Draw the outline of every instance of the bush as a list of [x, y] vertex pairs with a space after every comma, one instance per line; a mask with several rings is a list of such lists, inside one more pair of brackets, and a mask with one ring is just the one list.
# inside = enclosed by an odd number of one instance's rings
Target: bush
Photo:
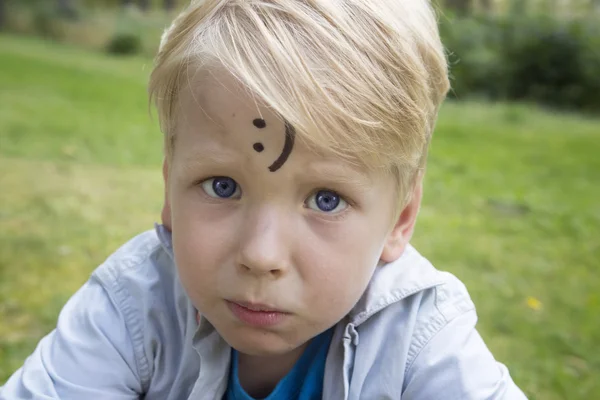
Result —
[[494, 99], [534, 101], [556, 107], [600, 111], [600, 73], [600, 34], [599, 21], [592, 19], [562, 20], [557, 18], [526, 15], [472, 16], [443, 22], [441, 28], [443, 40], [448, 49], [454, 96], [459, 98], [482, 96]]
[[46, 38], [60, 40], [64, 40], [64, 29], [65, 25], [77, 22], [80, 18], [81, 10], [78, 6], [79, 2], [68, 1], [58, 3], [54, 1], [38, 0], [5, 0], [5, 10], [7, 17], [6, 24], [4, 28], [8, 31], [19, 33], [34, 34]]
[[583, 22], [579, 21], [566, 22], [546, 19], [531, 19], [523, 21], [515, 20], [516, 22], [507, 24], [510, 35], [503, 48], [503, 59], [507, 61], [509, 79], [506, 94], [508, 98], [531, 100], [565, 108], [586, 108], [591, 105], [586, 94], [588, 86], [598, 79], [588, 75], [586, 71], [592, 49], [588, 45], [590, 38], [579, 33]]
[[497, 30], [490, 28], [483, 19], [467, 17], [444, 22], [440, 27], [442, 37], [444, 44], [448, 50], [448, 57], [450, 68], [452, 91], [450, 95], [459, 98], [473, 95], [494, 98], [499, 97], [503, 87], [502, 82], [504, 75], [502, 62], [498, 44]]
[[56, 23], [59, 18], [59, 15], [56, 9], [51, 5], [47, 3], [40, 4], [36, 4], [31, 11], [32, 24], [34, 29], [37, 34], [43, 37], [56, 39], [60, 39], [60, 31]]
[[122, 32], [116, 34], [109, 42], [107, 46], [107, 51], [112, 54], [122, 55], [126, 55], [137, 54], [141, 52], [142, 48], [142, 43], [141, 38], [137, 35], [133, 33], [128, 33]]

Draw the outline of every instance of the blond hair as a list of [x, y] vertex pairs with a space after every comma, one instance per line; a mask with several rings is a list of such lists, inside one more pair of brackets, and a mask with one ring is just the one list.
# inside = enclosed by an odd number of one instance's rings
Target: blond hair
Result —
[[149, 84], [150, 97], [155, 101], [162, 130], [165, 134], [165, 150], [169, 159], [177, 129], [175, 112], [179, 94], [186, 82], [188, 68], [206, 68], [210, 65], [219, 65], [235, 77], [252, 93], [296, 129], [297, 139], [318, 150], [323, 150], [371, 169], [385, 169], [397, 176], [401, 204], [408, 200], [406, 196], [417, 172], [424, 168], [428, 147], [439, 108], [449, 88], [446, 59], [439, 35], [434, 12], [427, 0], [196, 0], [179, 15], [163, 36]]

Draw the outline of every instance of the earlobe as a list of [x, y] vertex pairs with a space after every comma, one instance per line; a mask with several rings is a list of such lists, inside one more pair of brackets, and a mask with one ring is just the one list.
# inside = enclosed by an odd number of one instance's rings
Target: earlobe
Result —
[[395, 261], [402, 255], [412, 236], [418, 213], [420, 208], [422, 196], [422, 177], [419, 177], [412, 190], [410, 201], [404, 208], [400, 214], [396, 223], [387, 237], [381, 256], [381, 261], [388, 263]]
[[169, 198], [168, 193], [168, 184], [169, 168], [168, 163], [166, 157], [163, 161], [163, 168], [162, 168], [164, 184], [164, 202], [162, 211], [161, 216], [162, 224], [170, 231], [172, 230], [171, 211]]

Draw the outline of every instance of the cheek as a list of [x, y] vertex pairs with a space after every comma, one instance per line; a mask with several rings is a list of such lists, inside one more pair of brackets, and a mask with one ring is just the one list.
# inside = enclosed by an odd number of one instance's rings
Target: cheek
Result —
[[370, 266], [377, 263], [381, 254], [385, 233], [385, 225], [373, 220], [364, 215], [354, 215], [349, 218], [341, 221], [326, 223], [311, 220], [309, 230], [312, 234], [310, 246], [318, 251], [320, 258], [327, 260], [340, 260], [334, 265], [346, 264], [348, 269], [358, 274], [361, 270], [370, 270]]
[[320, 304], [317, 309], [327, 310], [331, 313], [345, 314], [356, 304], [368, 284], [379, 261], [382, 249], [382, 241], [383, 233], [379, 233], [372, 227], [365, 226], [364, 221], [358, 219], [338, 224], [330, 224], [311, 229], [313, 233], [310, 240], [304, 242], [303, 254], [310, 254], [312, 258], [303, 260], [302, 264], [306, 266], [304, 279], [307, 283], [307, 301]]
[[235, 227], [238, 225], [235, 219], [235, 214], [221, 206], [197, 202], [189, 199], [178, 199], [174, 198], [172, 204], [173, 246], [177, 265], [181, 279], [185, 284], [189, 295], [194, 297], [193, 293], [198, 293], [209, 288], [214, 289], [219, 279], [219, 275], [228, 269], [218, 267], [231, 262], [233, 255]]

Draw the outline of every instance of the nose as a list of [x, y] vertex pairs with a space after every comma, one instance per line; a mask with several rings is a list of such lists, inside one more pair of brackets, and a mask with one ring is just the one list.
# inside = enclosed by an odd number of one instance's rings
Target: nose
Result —
[[251, 274], [263, 276], [268, 275], [275, 278], [280, 277], [289, 269], [290, 261], [289, 253], [290, 243], [288, 242], [290, 225], [281, 211], [274, 207], [264, 206], [246, 214], [245, 220], [240, 230], [240, 239], [237, 263], [242, 270]]

